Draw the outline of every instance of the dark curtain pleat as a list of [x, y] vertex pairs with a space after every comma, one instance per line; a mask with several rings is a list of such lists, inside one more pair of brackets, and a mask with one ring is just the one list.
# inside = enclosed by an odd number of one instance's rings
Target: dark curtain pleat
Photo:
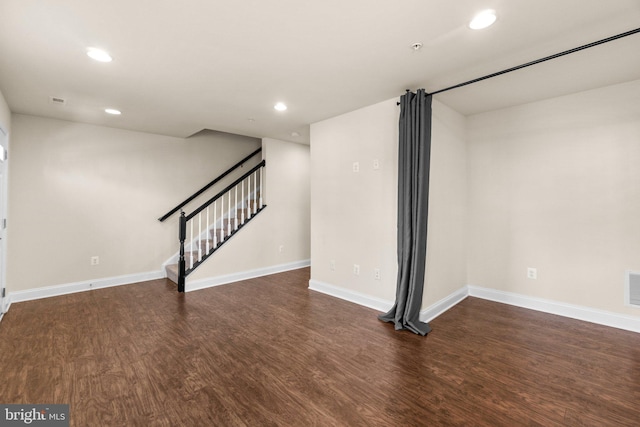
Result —
[[394, 323], [397, 330], [406, 329], [423, 336], [431, 331], [429, 324], [420, 321], [419, 317], [422, 301], [425, 272], [426, 255], [431, 137], [432, 97], [422, 89], [414, 93], [408, 92], [401, 97], [400, 104], [401, 108], [399, 124], [398, 199], [398, 223], [397, 234], [398, 272], [396, 298], [393, 308], [386, 314], [379, 316], [380, 320]]

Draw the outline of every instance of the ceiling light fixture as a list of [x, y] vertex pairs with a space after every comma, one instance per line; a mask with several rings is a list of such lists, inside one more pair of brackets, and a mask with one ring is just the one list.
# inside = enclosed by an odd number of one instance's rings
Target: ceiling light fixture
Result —
[[479, 30], [477, 29], [482, 29], [486, 28], [490, 26], [495, 22], [497, 18], [494, 10], [486, 10], [479, 13], [473, 18], [469, 24], [469, 28]]
[[274, 109], [276, 109], [278, 111], [283, 111], [287, 110], [287, 107], [284, 103], [280, 102], [279, 102], [274, 105]]
[[112, 57], [105, 51], [97, 48], [91, 47], [87, 49], [87, 55], [93, 59], [100, 62], [110, 62], [112, 61]]
[[121, 111], [114, 109], [108, 108], [104, 110], [105, 112], [106, 113], [112, 115], [121, 115]]

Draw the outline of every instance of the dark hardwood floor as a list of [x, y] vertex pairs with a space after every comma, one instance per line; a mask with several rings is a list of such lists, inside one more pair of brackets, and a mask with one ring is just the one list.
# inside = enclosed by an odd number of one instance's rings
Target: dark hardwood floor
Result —
[[303, 269], [181, 295], [169, 281], [161, 280], [15, 304], [0, 323], [0, 403], [69, 403], [72, 426], [436, 426], [441, 425], [487, 426], [640, 426], [640, 335], [473, 298], [468, 298], [432, 322], [433, 332], [426, 337], [394, 331], [393, 326], [376, 320], [378, 312], [308, 290], [309, 269]]

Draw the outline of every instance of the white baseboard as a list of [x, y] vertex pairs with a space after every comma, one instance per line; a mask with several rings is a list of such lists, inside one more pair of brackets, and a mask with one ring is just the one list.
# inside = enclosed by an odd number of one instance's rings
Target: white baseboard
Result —
[[428, 323], [440, 315], [456, 305], [466, 298], [468, 295], [468, 290], [466, 285], [457, 291], [456, 291], [421, 311], [419, 317], [422, 322]]
[[[574, 305], [517, 294], [469, 285], [462, 288], [428, 307], [420, 311], [420, 321], [429, 322], [456, 305], [469, 296], [562, 316], [616, 328], [640, 333], [640, 317], [628, 316], [587, 307]], [[309, 289], [383, 312], [389, 311], [393, 307], [393, 302], [314, 280], [309, 280]]]
[[[431, 321], [469, 296], [562, 316], [634, 332], [640, 333], [640, 316], [627, 316], [611, 312], [503, 291], [470, 285], [462, 288], [428, 307], [420, 312], [420, 320], [426, 322]], [[5, 298], [5, 314], [9, 309], [12, 303], [52, 297], [90, 290], [123, 285], [167, 277], [163, 270], [148, 272], [93, 280], [12, 292]], [[185, 289], [188, 292], [306, 267], [310, 266], [310, 260], [300, 261], [188, 282]], [[389, 311], [393, 306], [393, 302], [315, 280], [309, 280], [309, 289], [383, 312]]]
[[189, 292], [227, 284], [249, 279], [283, 272], [307, 267], [310, 266], [310, 259], [267, 267], [237, 273], [189, 281], [188, 277], [185, 286], [185, 292]]
[[0, 322], [5, 313], [7, 313], [11, 305], [11, 300], [9, 295], [7, 294], [2, 303], [3, 304], [2, 311], [2, 315], [0, 315]]
[[[389, 311], [393, 306], [395, 302], [367, 295], [354, 291], [339, 287], [315, 280], [309, 280], [309, 289], [370, 308], [385, 313]], [[420, 320], [424, 322], [429, 322], [438, 316], [454, 306], [468, 296], [466, 286], [428, 307], [420, 312]]]
[[145, 281], [159, 279], [166, 277], [164, 271], [159, 270], [144, 273], [140, 273], [85, 281], [59, 285], [38, 288], [21, 291], [9, 292], [9, 304], [16, 302], [26, 301], [58, 296], [95, 289], [124, 285]]
[[309, 289], [351, 302], [360, 305], [377, 310], [381, 312], [387, 312], [393, 307], [394, 302], [375, 297], [332, 285], [316, 280], [309, 280]]
[[575, 319], [612, 327], [635, 332], [640, 332], [640, 317], [631, 316], [627, 316], [602, 310], [533, 297], [502, 291], [469, 285], [468, 290], [469, 295], [475, 297], [516, 306]]

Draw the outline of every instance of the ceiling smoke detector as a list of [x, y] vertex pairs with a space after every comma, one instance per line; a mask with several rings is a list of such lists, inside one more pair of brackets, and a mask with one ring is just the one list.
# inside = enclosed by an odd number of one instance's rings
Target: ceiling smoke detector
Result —
[[66, 105], [66, 99], [59, 97], [50, 96], [49, 99], [49, 103], [54, 105], [58, 105], [61, 106]]

